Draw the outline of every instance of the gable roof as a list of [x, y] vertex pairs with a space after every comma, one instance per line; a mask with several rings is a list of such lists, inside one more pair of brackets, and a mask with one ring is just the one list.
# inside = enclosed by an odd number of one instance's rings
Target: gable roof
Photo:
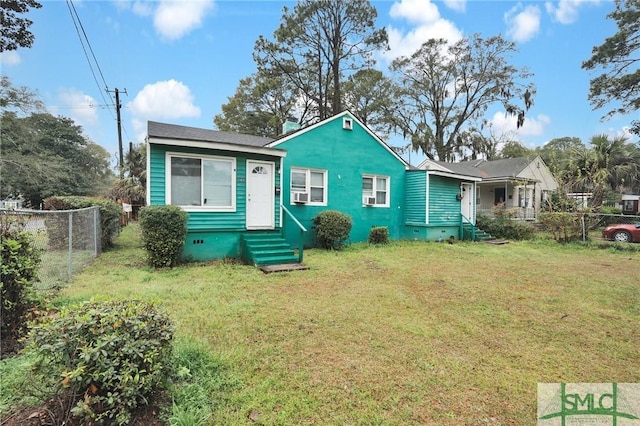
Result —
[[147, 134], [150, 142], [161, 144], [183, 146], [239, 152], [246, 152], [259, 153], [283, 157], [287, 154], [279, 149], [274, 149], [264, 146], [273, 141], [273, 139], [264, 137], [221, 131], [191, 127], [151, 121], [148, 121], [148, 130]]
[[445, 170], [454, 173], [471, 176], [480, 177], [484, 179], [512, 179], [517, 177], [534, 161], [540, 157], [537, 156], [532, 159], [525, 157], [502, 159], [489, 161], [484, 159], [464, 161], [457, 163], [452, 163], [427, 159], [420, 164], [417, 168], [429, 170]]
[[472, 167], [477, 169], [482, 173], [482, 177], [487, 178], [514, 178], [524, 171], [528, 165], [532, 163], [533, 159], [526, 157], [519, 157], [517, 158], [513, 158], [494, 160], [490, 161], [484, 160], [474, 160], [457, 163], [458, 165]]
[[284, 142], [288, 141], [325, 124], [348, 115], [353, 120], [362, 128], [377, 142], [408, 169], [410, 168], [410, 165], [387, 144], [372, 131], [353, 114], [348, 109], [343, 111], [309, 126], [300, 129], [290, 133], [285, 134], [266, 145], [270, 147], [275, 147]]

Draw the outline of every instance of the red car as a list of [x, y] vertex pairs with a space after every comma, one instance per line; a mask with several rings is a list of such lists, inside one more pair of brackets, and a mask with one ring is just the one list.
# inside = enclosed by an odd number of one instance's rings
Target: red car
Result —
[[608, 226], [603, 230], [602, 235], [604, 239], [617, 241], [618, 242], [640, 242], [640, 222], [635, 224], [616, 224]]

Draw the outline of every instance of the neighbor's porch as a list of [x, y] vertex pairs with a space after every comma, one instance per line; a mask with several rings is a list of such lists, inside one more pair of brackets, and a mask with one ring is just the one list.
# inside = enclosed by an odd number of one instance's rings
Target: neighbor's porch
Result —
[[536, 220], [541, 204], [543, 194], [539, 189], [538, 181], [518, 179], [516, 180], [508, 179], [496, 180], [484, 181], [477, 184], [476, 199], [476, 213], [495, 216], [498, 211], [502, 211], [506, 214], [515, 219], [522, 220]]

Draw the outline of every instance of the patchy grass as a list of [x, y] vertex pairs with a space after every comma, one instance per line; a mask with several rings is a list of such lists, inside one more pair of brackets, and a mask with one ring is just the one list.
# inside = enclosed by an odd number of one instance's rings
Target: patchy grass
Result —
[[114, 249], [105, 253], [67, 286], [54, 303], [64, 305], [94, 298], [140, 298], [162, 302], [177, 325], [176, 364], [182, 381], [177, 381], [170, 415], [172, 423], [215, 424], [532, 424], [535, 420], [537, 382], [640, 382], [640, 254], [537, 242], [521, 242], [498, 246], [470, 243], [444, 244], [417, 242], [393, 242], [384, 246], [353, 245], [340, 252], [306, 250], [305, 259], [311, 270], [266, 275], [253, 267], [230, 263], [197, 264], [157, 271], [145, 266], [135, 224], [125, 228]]

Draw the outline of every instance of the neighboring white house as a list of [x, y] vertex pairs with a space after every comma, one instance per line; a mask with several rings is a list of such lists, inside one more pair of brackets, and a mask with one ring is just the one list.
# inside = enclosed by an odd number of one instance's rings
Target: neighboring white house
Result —
[[620, 205], [623, 214], [632, 215], [640, 215], [640, 195], [633, 195], [623, 194], [621, 198]]
[[485, 160], [474, 160], [457, 163], [449, 163], [431, 160], [427, 159], [417, 167], [421, 169], [443, 168], [453, 173], [464, 173], [468, 175], [478, 176], [483, 179], [477, 183], [476, 202], [476, 212], [491, 214], [496, 206], [503, 206], [507, 209], [512, 210], [517, 218], [528, 220], [534, 220], [541, 208], [542, 204], [547, 198], [549, 192], [557, 190], [558, 185], [551, 172], [539, 155], [532, 159], [525, 157], [489, 161]]

